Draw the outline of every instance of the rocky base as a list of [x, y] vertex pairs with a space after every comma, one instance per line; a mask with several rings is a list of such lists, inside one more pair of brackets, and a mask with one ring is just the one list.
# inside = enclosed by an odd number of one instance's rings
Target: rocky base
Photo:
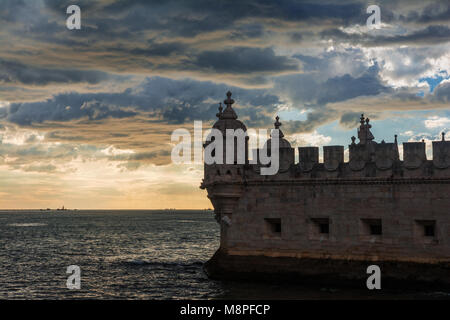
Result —
[[370, 275], [366, 273], [367, 267], [374, 264], [380, 266], [382, 288], [403, 289], [423, 289], [450, 290], [450, 262], [435, 264], [389, 261], [379, 261], [375, 262], [367, 261], [281, 257], [230, 255], [219, 249], [209, 261], [205, 263], [204, 270], [211, 279], [225, 280], [274, 281], [298, 282], [303, 284], [343, 286], [365, 288], [367, 279]]

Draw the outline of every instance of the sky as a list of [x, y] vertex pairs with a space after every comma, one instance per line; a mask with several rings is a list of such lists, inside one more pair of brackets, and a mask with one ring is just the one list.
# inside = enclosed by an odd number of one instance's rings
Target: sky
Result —
[[[396, 133], [401, 149], [402, 142], [426, 140], [428, 155], [431, 159], [431, 141], [439, 139], [442, 131], [450, 134], [450, 2], [415, 0], [364, 1], [360, 0], [322, 1], [281, 0], [277, 1], [133, 0], [0, 0], [0, 209], [50, 208], [107, 209], [211, 208], [205, 191], [199, 189], [204, 168], [197, 164], [173, 164], [170, 157], [172, 148], [171, 132], [182, 127], [192, 131], [194, 120], [203, 121], [203, 128], [210, 128], [215, 120], [219, 102], [225, 100], [227, 90], [232, 90], [235, 111], [248, 128], [272, 129], [275, 116], [280, 116], [285, 136], [294, 146], [350, 145], [362, 112], [370, 118], [376, 141], [392, 142]], [[66, 8], [74, 4], [81, 8], [81, 30], [68, 30]], [[367, 6], [377, 4], [382, 12], [379, 29], [367, 28]]]

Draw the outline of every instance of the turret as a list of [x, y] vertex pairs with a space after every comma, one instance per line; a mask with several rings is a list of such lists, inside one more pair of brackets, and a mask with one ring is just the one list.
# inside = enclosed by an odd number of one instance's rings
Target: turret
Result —
[[[279, 165], [280, 163], [279, 172], [281, 173], [286, 170], [295, 163], [295, 157], [294, 150], [289, 142], [284, 138], [284, 134], [280, 128], [282, 124], [278, 115], [275, 120], [277, 121], [274, 124], [275, 130], [278, 130], [278, 136], [279, 158]], [[265, 146], [268, 150], [267, 154], [270, 155], [272, 154], [272, 140], [273, 138], [271, 133], [271, 138], [266, 142]]]
[[[227, 230], [232, 224], [232, 214], [243, 192], [242, 184], [244, 172], [244, 167], [248, 160], [248, 137], [246, 137], [247, 128], [241, 121], [237, 120], [238, 116], [232, 107], [234, 101], [231, 97], [233, 93], [227, 92], [227, 99], [223, 102], [226, 106], [224, 111], [221, 104], [219, 107], [218, 120], [212, 127], [221, 133], [222, 141], [216, 141], [214, 137], [214, 132], [211, 133], [204, 145], [206, 158], [207, 147], [214, 141], [216, 147], [221, 144], [223, 153], [223, 157], [219, 158], [219, 154], [215, 154], [216, 148], [211, 152], [217, 157], [217, 162], [210, 164], [205, 163], [204, 170], [204, 181], [201, 188], [207, 188], [208, 196], [214, 207], [216, 219], [221, 226], [221, 247], [226, 248]], [[232, 155], [227, 157], [227, 139], [231, 139], [233, 148]], [[243, 159], [240, 159], [239, 154], [243, 155]], [[233, 136], [234, 132], [238, 136]]]

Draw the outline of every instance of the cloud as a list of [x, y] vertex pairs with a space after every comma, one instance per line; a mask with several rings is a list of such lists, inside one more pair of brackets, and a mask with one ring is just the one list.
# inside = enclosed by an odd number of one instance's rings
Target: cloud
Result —
[[[366, 30], [367, 0], [352, 0], [336, 2], [296, 0], [262, 1], [249, 0], [224, 2], [200, 0], [174, 1], [121, 0], [77, 1], [82, 10], [82, 30], [70, 31], [65, 28], [67, 0], [2, 0], [0, 4], [0, 177], [0, 193], [10, 195], [1, 199], [1, 206], [13, 206], [11, 200], [21, 204], [40, 203], [64, 198], [64, 193], [70, 193], [68, 203], [92, 205], [109, 204], [113, 207], [148, 206], [148, 199], [158, 199], [160, 205], [200, 198], [198, 191], [188, 192], [189, 188], [197, 188], [202, 169], [170, 166], [170, 133], [182, 127], [192, 130], [193, 120], [203, 120], [204, 128], [209, 128], [216, 119], [217, 108], [228, 90], [233, 91], [234, 108], [248, 128], [272, 128], [275, 115], [281, 112], [285, 135], [301, 145], [348, 144], [348, 130], [357, 126], [361, 112], [377, 120], [374, 130], [393, 136], [397, 130], [431, 138], [448, 126], [448, 104], [450, 100], [450, 83], [444, 75], [431, 93], [423, 79], [450, 73], [449, 1], [380, 1], [382, 25], [380, 30]], [[24, 194], [19, 200], [14, 194]]]
[[407, 34], [389, 35], [390, 36], [382, 35], [374, 35], [370, 33], [361, 34], [357, 33], [349, 33], [337, 28], [328, 29], [321, 32], [320, 34], [323, 39], [332, 39], [336, 41], [344, 41], [369, 47], [382, 46], [392, 46], [411, 45], [415, 46], [419, 45], [440, 44], [450, 41], [450, 28], [443, 25], [431, 25], [419, 30], [415, 30]]
[[433, 116], [424, 121], [425, 127], [430, 129], [439, 128], [447, 126], [450, 126], [450, 118], [446, 117]]
[[59, 69], [36, 67], [9, 60], [0, 59], [0, 83], [2, 82], [7, 84], [12, 83], [21, 83], [27, 85], [46, 85], [50, 83], [72, 83], [83, 82], [91, 84], [96, 84], [102, 81], [106, 80], [110, 77], [107, 73], [99, 71], [67, 69]]
[[90, 95], [72, 93], [70, 94], [61, 94], [45, 101], [39, 102], [13, 103], [8, 108], [7, 120], [11, 122], [23, 125], [29, 125], [46, 121], [68, 121], [74, 119], [86, 118], [90, 120], [100, 120], [110, 117], [117, 118], [134, 117], [137, 113], [134, 111], [126, 109], [121, 109], [114, 105], [106, 104], [94, 99], [89, 99]]
[[294, 71], [298, 69], [297, 64], [292, 60], [286, 57], [276, 55], [272, 48], [233, 47], [235, 48], [228, 49], [221, 51], [204, 51], [197, 55], [190, 63], [192, 63], [193, 67], [223, 73], [239, 74], [244, 73], [244, 74], [258, 72], [273, 72]]

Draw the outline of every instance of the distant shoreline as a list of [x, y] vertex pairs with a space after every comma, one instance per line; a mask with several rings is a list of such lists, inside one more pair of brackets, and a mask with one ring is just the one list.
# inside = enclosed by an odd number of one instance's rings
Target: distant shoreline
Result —
[[0, 212], [22, 211], [26, 211], [47, 212], [63, 212], [78, 211], [78, 212], [85, 211], [136, 211], [159, 211], [157, 212], [166, 211], [199, 211], [213, 211], [213, 209], [67, 209], [63, 210], [53, 209], [48, 210], [46, 209], [0, 209]]

